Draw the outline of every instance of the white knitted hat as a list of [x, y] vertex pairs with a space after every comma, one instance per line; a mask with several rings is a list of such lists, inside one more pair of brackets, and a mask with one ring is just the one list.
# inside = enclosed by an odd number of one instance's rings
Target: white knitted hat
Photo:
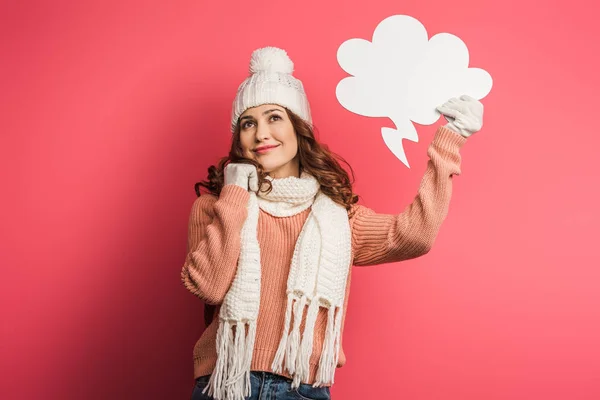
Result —
[[239, 85], [232, 109], [231, 129], [233, 133], [241, 114], [250, 108], [265, 104], [276, 104], [287, 108], [308, 123], [312, 124], [309, 104], [301, 81], [293, 76], [294, 64], [284, 50], [274, 47], [266, 47], [255, 50], [252, 54], [249, 69], [250, 76]]

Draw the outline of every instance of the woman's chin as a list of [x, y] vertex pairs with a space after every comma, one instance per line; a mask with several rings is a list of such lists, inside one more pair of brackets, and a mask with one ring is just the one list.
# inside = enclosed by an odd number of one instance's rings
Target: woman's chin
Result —
[[267, 163], [266, 165], [263, 163], [261, 163], [264, 172], [269, 174], [276, 170], [279, 166], [274, 165]]

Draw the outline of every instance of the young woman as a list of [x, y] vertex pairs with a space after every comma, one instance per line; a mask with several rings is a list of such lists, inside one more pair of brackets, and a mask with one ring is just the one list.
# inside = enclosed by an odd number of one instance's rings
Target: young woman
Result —
[[[469, 136], [482, 127], [483, 105], [468, 95], [452, 100], [437, 108], [450, 122], [439, 127], [428, 149], [428, 165], [415, 200], [398, 215], [379, 214], [357, 202], [348, 173], [342, 168], [335, 155], [315, 140], [308, 101], [301, 82], [292, 76], [293, 64], [284, 50], [267, 46], [252, 53], [249, 77], [240, 85], [233, 104], [231, 128], [233, 134], [230, 153], [216, 166], [210, 166], [207, 180], [196, 185], [198, 196], [192, 207], [189, 221], [188, 252], [181, 274], [184, 285], [207, 304], [208, 326], [194, 347], [194, 370], [196, 381], [192, 399], [316, 399], [329, 399], [336, 369], [347, 362], [341, 343], [351, 277], [351, 265], [366, 266], [412, 259], [428, 253], [447, 213], [451, 196], [453, 175], [460, 175], [460, 150]], [[205, 188], [210, 193], [200, 196], [198, 186]]]

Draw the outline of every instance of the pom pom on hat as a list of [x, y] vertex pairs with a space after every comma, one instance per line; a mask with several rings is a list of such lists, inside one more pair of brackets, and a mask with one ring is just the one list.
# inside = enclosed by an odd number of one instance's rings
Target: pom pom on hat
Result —
[[249, 68], [250, 74], [254, 74], [260, 72], [273, 72], [291, 74], [294, 68], [294, 64], [287, 54], [285, 50], [274, 47], [265, 47], [256, 50], [252, 53]]

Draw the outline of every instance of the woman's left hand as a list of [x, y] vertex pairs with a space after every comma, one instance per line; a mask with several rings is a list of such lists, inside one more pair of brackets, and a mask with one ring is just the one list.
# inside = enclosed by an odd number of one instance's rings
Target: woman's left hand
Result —
[[483, 124], [483, 104], [478, 100], [467, 95], [464, 95], [459, 98], [452, 98], [442, 105], [436, 108], [445, 117], [448, 122], [445, 127], [466, 137], [470, 136], [481, 129]]

